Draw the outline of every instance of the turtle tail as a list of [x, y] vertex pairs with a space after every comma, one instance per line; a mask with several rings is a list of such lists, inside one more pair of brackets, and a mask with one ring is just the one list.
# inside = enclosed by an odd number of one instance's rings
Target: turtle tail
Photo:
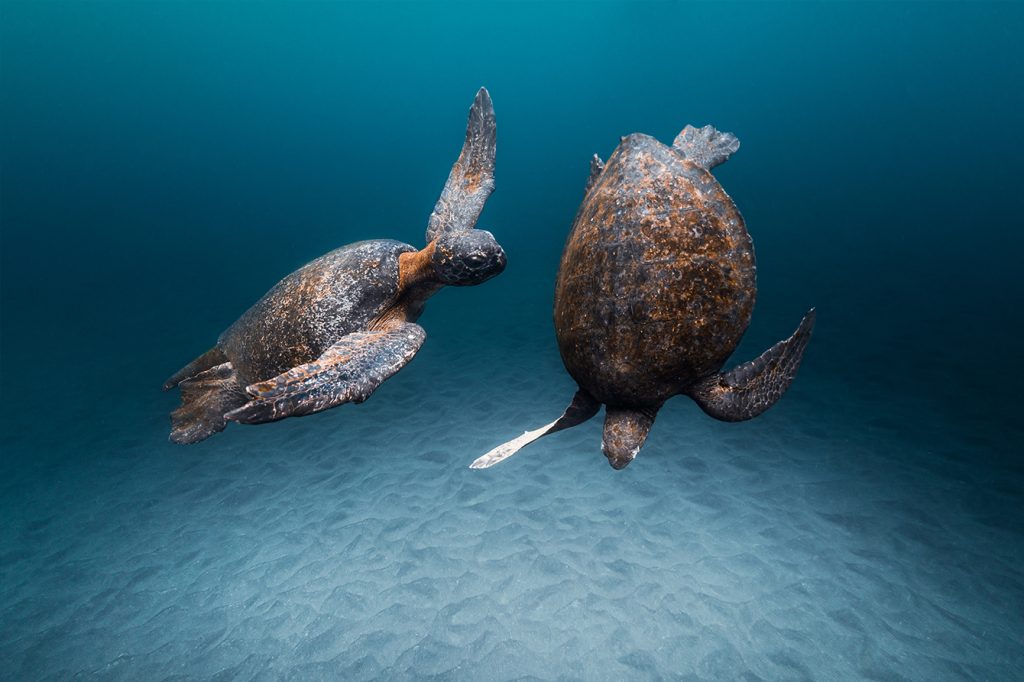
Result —
[[200, 373], [223, 363], [228, 362], [228, 359], [221, 349], [215, 346], [194, 360], [171, 376], [163, 385], [163, 390], [166, 391], [178, 385], [185, 380], [194, 377]]
[[725, 373], [714, 374], [696, 385], [687, 393], [709, 415], [719, 420], [731, 422], [748, 420], [761, 414], [777, 402], [792, 383], [811, 335], [816, 313], [812, 308], [805, 316], [792, 336], [777, 343], [756, 359], [738, 366]]
[[171, 425], [170, 441], [179, 444], [191, 444], [199, 442], [224, 429], [227, 423], [224, 416], [228, 412], [244, 405], [247, 401], [247, 395], [230, 362], [225, 362], [197, 374], [179, 383], [182, 403], [171, 415]]

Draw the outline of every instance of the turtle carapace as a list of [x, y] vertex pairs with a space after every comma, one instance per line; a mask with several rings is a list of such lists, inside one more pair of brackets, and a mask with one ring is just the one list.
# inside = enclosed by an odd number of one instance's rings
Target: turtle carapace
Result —
[[804, 318], [795, 333], [754, 360], [722, 373], [721, 369], [738, 344], [750, 320], [756, 293], [754, 249], [739, 211], [710, 172], [739, 148], [738, 138], [709, 126], [699, 129], [687, 125], [670, 148], [645, 134], [625, 136], [606, 164], [594, 156], [585, 196], [576, 216], [562, 256], [555, 293], [554, 321], [558, 345], [565, 366], [580, 388], [562, 418], [495, 448], [475, 461], [472, 468], [490, 467], [540, 437], [578, 424], [595, 415], [602, 404], [606, 406], [602, 448], [612, 467], [622, 469], [636, 457], [662, 405], [673, 395], [689, 395], [709, 416], [726, 421], [742, 421], [759, 415], [778, 400], [793, 380], [814, 324], [813, 308]]

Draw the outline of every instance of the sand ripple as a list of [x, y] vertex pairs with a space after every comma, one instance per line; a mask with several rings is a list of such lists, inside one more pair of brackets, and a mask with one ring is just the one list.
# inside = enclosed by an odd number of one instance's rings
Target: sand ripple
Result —
[[[259, 428], [236, 427], [194, 449], [163, 445], [170, 399], [156, 394], [121, 410], [136, 419], [132, 438], [93, 423], [62, 424], [42, 463], [5, 482], [0, 550], [0, 677], [7, 679], [395, 679], [1009, 679], [1021, 677], [1024, 588], [1019, 471], [977, 468], [951, 425], [936, 422], [926, 443], [901, 434], [899, 420], [867, 427], [863, 421], [873, 408], [825, 378], [804, 375], [780, 408], [747, 425], [714, 424], [683, 399], [668, 405], [638, 460], [626, 472], [612, 472], [600, 454], [598, 420], [537, 443], [494, 469], [472, 472], [466, 466], [487, 448], [558, 414], [573, 392], [552, 351], [538, 341], [536, 354], [461, 347], [450, 338], [428, 344], [420, 358], [364, 405]], [[16, 454], [28, 462], [32, 447], [22, 439]]]

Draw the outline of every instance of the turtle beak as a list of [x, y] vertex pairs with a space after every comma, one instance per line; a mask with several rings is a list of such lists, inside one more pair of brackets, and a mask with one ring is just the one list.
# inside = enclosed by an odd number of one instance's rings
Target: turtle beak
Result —
[[483, 230], [478, 230], [478, 232], [485, 234], [490, 242], [484, 251], [487, 263], [486, 268], [486, 277], [475, 283], [481, 283], [502, 273], [507, 265], [507, 257], [503, 249], [490, 232]]
[[490, 258], [490, 262], [484, 277], [475, 283], [479, 284], [495, 277], [503, 272], [507, 263], [507, 259], [503, 250], [498, 245], [497, 252], [492, 254]]
[[612, 468], [616, 470], [621, 470], [628, 466], [633, 461], [634, 457], [624, 456], [616, 456], [605, 453]]
[[507, 258], [503, 248], [498, 245], [497, 261], [495, 275], [499, 274], [504, 271], [507, 264]]
[[627, 467], [635, 458], [640, 448], [638, 447], [633, 450], [629, 450], [621, 448], [611, 447], [605, 442], [602, 442], [602, 450], [612, 468], [616, 470], [621, 470]]

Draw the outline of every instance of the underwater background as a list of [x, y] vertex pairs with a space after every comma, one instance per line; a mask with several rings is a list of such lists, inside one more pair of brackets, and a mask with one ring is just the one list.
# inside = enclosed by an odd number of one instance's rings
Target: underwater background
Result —
[[[439, 4], [6, 2], [0, 3], [0, 92], [2, 259], [0, 298], [0, 679], [707, 679], [1024, 679], [1024, 433], [1020, 413], [1024, 6], [1016, 3], [715, 3]], [[607, 159], [622, 134], [644, 131], [667, 143], [688, 123], [735, 132], [743, 147], [714, 172], [745, 216], [758, 256], [759, 294], [751, 326], [730, 364], [750, 359], [794, 329], [806, 308], [818, 308], [817, 327], [794, 385], [774, 409], [745, 424], [716, 423], [683, 397], [667, 403], [636, 463], [614, 472], [600, 452], [601, 418], [542, 440], [492, 470], [467, 469], [477, 455], [560, 414], [575, 390], [556, 350], [550, 310], [557, 263], [595, 152]], [[468, 107], [481, 84], [494, 98], [498, 130], [496, 189], [479, 222], [503, 244], [510, 262], [503, 275], [479, 287], [441, 290], [420, 319], [429, 337], [415, 360], [364, 403], [254, 428], [235, 425], [195, 447], [168, 444], [168, 415], [179, 399], [159, 387], [285, 274], [333, 248], [364, 238], [395, 238], [421, 247], [428, 216], [462, 144]]]

